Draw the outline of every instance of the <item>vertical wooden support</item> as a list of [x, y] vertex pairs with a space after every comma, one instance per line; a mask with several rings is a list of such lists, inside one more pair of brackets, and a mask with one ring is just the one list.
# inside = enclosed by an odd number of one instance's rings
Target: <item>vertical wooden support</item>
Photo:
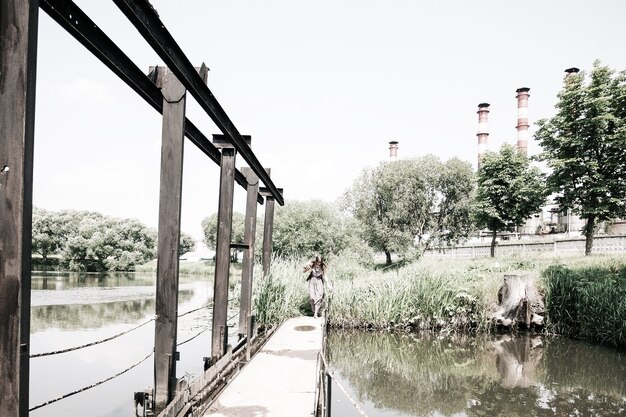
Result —
[[176, 339], [177, 329], [179, 248], [184, 144], [184, 127], [186, 100], [186, 89], [173, 74], [163, 67], [153, 67], [150, 74], [151, 78], [161, 90], [163, 97], [163, 111], [159, 211], [156, 301], [154, 376], [155, 380], [154, 397], [155, 412], [160, 412], [174, 396], [176, 377]]
[[29, 398], [30, 284], [31, 260], [33, 157], [38, 11], [39, 4], [37, 0], [1, 0], [0, 5], [0, 417], [27, 417]]
[[244, 251], [242, 266], [241, 293], [240, 298], [240, 309], [238, 333], [242, 337], [247, 335], [248, 318], [251, 313], [251, 302], [255, 239], [257, 211], [257, 198], [259, 187], [259, 179], [252, 169], [244, 166], [241, 171], [246, 176], [247, 184], [247, 193], [245, 223], [244, 236], [244, 244], [249, 246]]
[[[273, 225], [274, 213], [275, 199], [269, 191], [265, 188], [260, 188], [260, 194], [265, 197], [266, 197], [264, 225], [262, 263], [264, 276], [268, 274], [270, 269], [272, 250], [272, 241]], [[278, 191], [282, 194], [283, 190], [279, 187]], [[270, 169], [266, 169], [269, 175]]]
[[272, 248], [272, 242], [273, 224], [274, 212], [275, 200], [272, 196], [267, 196], [266, 199], [265, 218], [264, 223], [263, 248], [262, 260], [263, 268], [263, 274], [267, 275], [269, 272], [271, 262]]
[[230, 249], [232, 229], [233, 200], [234, 190], [236, 150], [227, 142], [223, 141], [223, 135], [213, 135], [213, 143], [222, 148], [218, 214], [218, 222], [216, 242], [216, 252], [214, 286], [212, 328], [211, 362], [214, 363], [226, 353], [228, 344], [227, 329], [228, 295], [229, 270], [230, 262]]

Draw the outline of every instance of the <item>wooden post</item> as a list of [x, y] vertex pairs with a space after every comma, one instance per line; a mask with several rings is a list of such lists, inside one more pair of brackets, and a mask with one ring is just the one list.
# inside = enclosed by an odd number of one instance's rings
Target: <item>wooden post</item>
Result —
[[241, 338], [247, 335], [248, 318], [251, 313], [251, 304], [255, 241], [257, 210], [257, 198], [259, 187], [259, 179], [252, 169], [244, 166], [241, 171], [246, 177], [248, 183], [247, 188], [246, 213], [245, 218], [244, 243], [247, 247], [244, 251], [242, 266], [241, 293], [240, 298], [240, 310], [238, 332]]
[[[269, 272], [271, 262], [272, 248], [272, 239], [273, 227], [274, 211], [275, 199], [271, 193], [265, 188], [260, 188], [260, 194], [266, 198], [266, 201], [264, 226], [262, 262], [264, 276], [270, 273]], [[283, 190], [279, 187], [278, 191], [282, 194]], [[265, 170], [270, 174], [270, 169], [268, 168]]]
[[157, 269], [154, 374], [155, 383], [154, 398], [155, 413], [162, 411], [174, 396], [176, 379], [176, 343], [177, 327], [179, 259], [178, 251], [180, 235], [184, 142], [184, 127], [186, 100], [186, 90], [180, 82], [166, 67], [153, 67], [149, 75], [162, 92], [163, 100], [162, 140], [160, 186]]
[[37, 0], [2, 0], [0, 4], [0, 417], [28, 416], [29, 394], [30, 291], [32, 220], [32, 199], [35, 93], [37, 44], [38, 10], [39, 4]]
[[216, 251], [213, 306], [212, 328], [211, 363], [216, 363], [218, 359], [226, 353], [228, 344], [227, 325], [228, 301], [228, 290], [233, 207], [234, 182], [235, 178], [235, 164], [236, 150], [226, 139], [223, 135], [213, 135], [213, 143], [222, 150], [218, 214], [218, 222], [216, 242]]

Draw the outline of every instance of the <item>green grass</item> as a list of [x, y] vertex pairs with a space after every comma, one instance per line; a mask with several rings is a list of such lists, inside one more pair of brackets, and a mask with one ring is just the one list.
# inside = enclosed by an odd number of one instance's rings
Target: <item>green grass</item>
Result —
[[[461, 331], [489, 331], [491, 327], [489, 317], [497, 303], [497, 292], [506, 272], [524, 271], [534, 276], [539, 291], [548, 296], [557, 288], [544, 272], [557, 270], [574, 271], [589, 269], [596, 271], [626, 269], [626, 255], [614, 256], [595, 255], [590, 257], [538, 254], [468, 260], [446, 260], [425, 258], [407, 265], [385, 269], [362, 266], [352, 258], [331, 260], [329, 267], [326, 307], [330, 326], [348, 328]], [[307, 260], [278, 259], [273, 261], [270, 277], [263, 278], [259, 272], [255, 278], [255, 305], [259, 322], [277, 323], [288, 317], [309, 313], [305, 275], [300, 272]], [[584, 293], [578, 293], [582, 300], [568, 300], [570, 306], [587, 300], [589, 309], [581, 337], [590, 338], [590, 328], [604, 328], [609, 316], [613, 321], [612, 328], [600, 331], [608, 335], [594, 338], [601, 341], [623, 338], [624, 331], [623, 289], [614, 292], [616, 278], [610, 278], [595, 286], [586, 284]], [[566, 334], [570, 333], [561, 323], [567, 315], [575, 314], [565, 308], [565, 301], [558, 309], [548, 311], [547, 320], [551, 331]], [[611, 302], [611, 308], [597, 306], [594, 300], [598, 297], [614, 299], [616, 295], [623, 298]], [[577, 280], [578, 275], [572, 274], [571, 280]]]
[[[352, 256], [332, 259], [329, 264], [327, 294], [325, 306], [331, 326], [339, 328], [426, 330], [473, 332], [489, 331], [491, 327], [490, 316], [497, 303], [497, 293], [506, 272], [524, 271], [534, 276], [538, 289], [546, 298], [546, 332], [583, 338], [617, 346], [626, 346], [626, 255], [560, 256], [551, 253], [468, 260], [422, 259], [410, 264], [384, 268], [362, 263]], [[263, 277], [261, 265], [255, 265], [253, 304], [258, 323], [269, 325], [278, 324], [289, 317], [311, 314], [308, 299], [308, 286], [302, 269], [309, 259], [273, 259], [269, 276]], [[180, 275], [204, 275], [213, 278], [214, 262], [180, 263]], [[238, 298], [241, 264], [231, 264], [231, 290], [234, 298]], [[156, 271], [156, 264], [155, 260], [139, 269], [145, 272]]]
[[569, 266], [560, 265], [547, 268], [544, 272], [547, 287], [546, 296], [546, 308], [548, 316], [548, 331], [556, 333], [600, 342], [609, 345], [626, 347], [626, 263], [613, 260], [606, 260], [595, 265], [590, 265], [576, 268]]

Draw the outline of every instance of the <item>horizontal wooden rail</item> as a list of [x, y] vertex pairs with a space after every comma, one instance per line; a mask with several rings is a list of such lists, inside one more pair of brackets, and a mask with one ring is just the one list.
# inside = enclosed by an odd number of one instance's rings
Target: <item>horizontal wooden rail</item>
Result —
[[[162, 115], [163, 109], [163, 98], [159, 89], [147, 75], [127, 56], [121, 50], [75, 3], [69, 0], [40, 0], [40, 8], [45, 12], [140, 96]], [[185, 136], [206, 155], [219, 166], [220, 162], [220, 152], [211, 142], [191, 121], [185, 118]], [[236, 182], [244, 188], [248, 187], [245, 176], [237, 169], [234, 177]], [[261, 205], [264, 201], [263, 197], [259, 194], [256, 199]]]
[[147, 0], [112, 0], [119, 8], [174, 74], [207, 113], [218, 127], [226, 136], [268, 189], [279, 204], [284, 205], [283, 197], [253, 152], [196, 70], [160, 19], [157, 12]]

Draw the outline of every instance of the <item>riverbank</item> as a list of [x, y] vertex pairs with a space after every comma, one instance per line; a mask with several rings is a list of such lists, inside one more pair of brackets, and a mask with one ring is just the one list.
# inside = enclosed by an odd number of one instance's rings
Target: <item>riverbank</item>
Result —
[[[546, 332], [594, 340], [620, 347], [626, 346], [626, 326], [623, 319], [626, 315], [626, 256], [595, 255], [590, 257], [546, 254], [489, 259], [451, 260], [426, 259], [395, 269], [375, 270], [364, 267], [355, 261], [336, 259], [330, 264], [327, 309], [330, 327], [340, 328], [392, 329], [413, 331], [432, 330], [447, 332], [489, 332], [492, 327], [490, 315], [497, 303], [497, 293], [505, 273], [524, 272], [532, 276], [538, 289], [546, 297]], [[309, 313], [305, 275], [301, 273], [304, 262], [289, 260], [274, 260], [269, 277], [255, 276], [255, 306], [261, 322], [276, 323], [289, 316]], [[566, 317], [580, 318], [576, 323], [565, 321]], [[565, 294], [574, 294], [565, 300]], [[571, 291], [578, 286], [583, 289]]]

